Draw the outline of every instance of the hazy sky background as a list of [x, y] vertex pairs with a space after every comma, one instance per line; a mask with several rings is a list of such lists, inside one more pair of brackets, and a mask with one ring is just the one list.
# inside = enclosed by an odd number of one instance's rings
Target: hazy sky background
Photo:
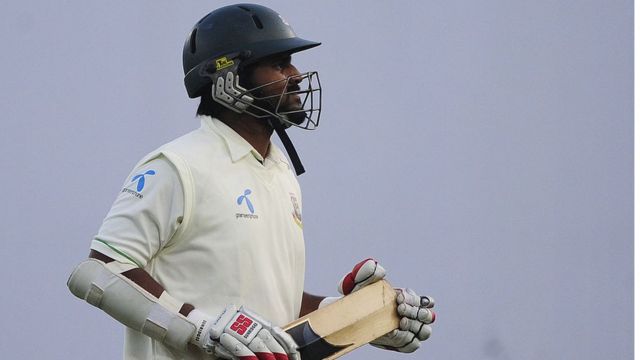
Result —
[[[307, 291], [333, 296], [337, 280], [358, 260], [373, 255], [386, 267], [393, 285], [412, 287], [437, 299], [438, 320], [432, 337], [416, 354], [404, 356], [367, 347], [348, 355], [347, 359], [527, 359], [631, 359], [633, 350], [633, 154], [633, 2], [612, 0], [556, 1], [262, 1], [283, 15], [301, 37], [323, 42], [322, 46], [293, 57], [299, 69], [319, 71], [323, 89], [323, 110], [320, 128], [314, 132], [292, 129], [291, 134], [308, 172], [302, 176], [307, 262]], [[5, 359], [120, 359], [123, 328], [100, 311], [73, 297], [64, 285], [70, 272], [88, 253], [89, 244], [131, 168], [146, 152], [200, 125], [194, 117], [197, 102], [187, 98], [182, 81], [181, 51], [184, 39], [195, 22], [211, 10], [231, 2], [203, 1], [5, 1], [0, 16], [0, 115], [0, 167], [2, 171], [0, 266], [2, 323], [0, 352]]]

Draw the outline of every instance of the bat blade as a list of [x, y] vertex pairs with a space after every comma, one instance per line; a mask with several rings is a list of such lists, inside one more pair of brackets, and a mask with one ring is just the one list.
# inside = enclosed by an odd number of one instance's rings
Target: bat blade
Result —
[[379, 281], [340, 299], [334, 303], [313, 312], [283, 327], [294, 339], [299, 347], [299, 351], [303, 360], [335, 359], [393, 330], [399, 327], [399, 318], [397, 314], [396, 292], [387, 281]]

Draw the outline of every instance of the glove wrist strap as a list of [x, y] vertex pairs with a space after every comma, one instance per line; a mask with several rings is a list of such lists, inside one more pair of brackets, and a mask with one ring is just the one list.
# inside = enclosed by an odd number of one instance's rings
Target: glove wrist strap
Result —
[[208, 340], [208, 330], [212, 325], [212, 318], [208, 315], [198, 309], [194, 309], [188, 314], [187, 319], [190, 322], [195, 325], [196, 329], [192, 337], [190, 342], [196, 345], [201, 348], [205, 348]]

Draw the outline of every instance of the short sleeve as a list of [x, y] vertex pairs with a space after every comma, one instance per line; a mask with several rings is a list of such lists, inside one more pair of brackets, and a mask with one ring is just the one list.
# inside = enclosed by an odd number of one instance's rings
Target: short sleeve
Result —
[[176, 169], [166, 157], [160, 156], [137, 166], [128, 177], [100, 228], [91, 245], [91, 249], [98, 251], [120, 262], [133, 264], [142, 267], [171, 239], [183, 219], [184, 207], [184, 196], [181, 182]]

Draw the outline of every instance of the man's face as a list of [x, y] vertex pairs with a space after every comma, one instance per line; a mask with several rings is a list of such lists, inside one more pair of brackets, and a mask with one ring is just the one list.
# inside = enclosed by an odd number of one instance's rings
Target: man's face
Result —
[[[302, 103], [299, 94], [294, 93], [300, 89], [299, 84], [301, 80], [298, 76], [300, 74], [296, 67], [292, 64], [290, 55], [276, 55], [262, 60], [258, 63], [252, 66], [250, 78], [251, 87], [257, 87], [267, 84], [271, 84], [253, 92], [255, 96], [261, 98], [267, 98], [261, 101], [271, 111], [285, 112], [298, 110], [302, 110]], [[295, 114], [288, 115], [289, 121], [299, 124], [304, 120], [305, 114], [303, 112]], [[280, 94], [287, 93], [281, 99]], [[287, 82], [287, 78], [294, 76]]]

